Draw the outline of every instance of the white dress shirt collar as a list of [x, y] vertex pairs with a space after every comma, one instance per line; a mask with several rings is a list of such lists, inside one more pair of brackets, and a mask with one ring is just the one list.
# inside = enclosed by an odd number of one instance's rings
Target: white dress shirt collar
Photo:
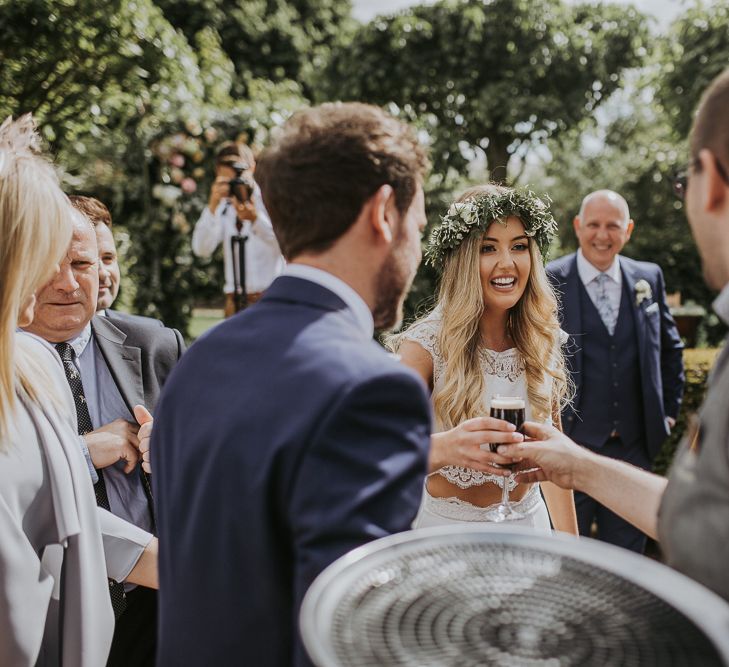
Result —
[[71, 346], [75, 353], [76, 359], [79, 359], [91, 339], [92, 333], [90, 321], [84, 328], [81, 333], [74, 338], [67, 341]]
[[616, 255], [610, 267], [604, 272], [599, 270], [584, 257], [581, 249], [578, 248], [576, 260], [578, 273], [582, 282], [586, 286], [592, 282], [599, 274], [604, 273], [620, 286], [621, 283], [621, 275], [619, 259], [619, 255]]
[[713, 309], [724, 323], [729, 324], [729, 283], [726, 284], [712, 304]]
[[329, 290], [341, 298], [354, 315], [359, 327], [368, 338], [372, 337], [374, 330], [374, 325], [371, 311], [360, 295], [351, 287], [339, 278], [326, 271], [303, 264], [287, 264], [282, 274], [285, 275], [313, 282]]

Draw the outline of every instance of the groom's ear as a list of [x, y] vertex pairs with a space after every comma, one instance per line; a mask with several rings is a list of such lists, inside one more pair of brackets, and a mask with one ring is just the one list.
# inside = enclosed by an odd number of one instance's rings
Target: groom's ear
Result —
[[369, 222], [376, 239], [389, 245], [392, 241], [395, 235], [395, 231], [399, 222], [399, 218], [395, 201], [395, 196], [393, 188], [389, 185], [385, 184], [380, 187], [370, 199]]

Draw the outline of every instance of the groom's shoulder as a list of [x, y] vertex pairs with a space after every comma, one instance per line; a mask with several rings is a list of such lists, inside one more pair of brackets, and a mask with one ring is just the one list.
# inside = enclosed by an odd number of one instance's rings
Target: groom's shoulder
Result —
[[336, 397], [349, 396], [347, 404], [355, 404], [370, 411], [377, 404], [379, 410], [390, 405], [397, 405], [403, 415], [421, 415], [423, 419], [429, 419], [430, 412], [429, 393], [421, 377], [411, 369], [401, 363], [398, 357], [385, 351], [374, 341], [369, 344], [352, 348], [347, 358], [340, 357], [332, 358], [328, 370], [318, 376], [322, 383], [312, 382], [315, 387], [318, 383], [324, 393]]
[[366, 380], [382, 376], [395, 377], [405, 376], [410, 377], [411, 371], [400, 362], [397, 356], [387, 351], [374, 340], [351, 340], [343, 339], [329, 345], [323, 346], [320, 352], [322, 358], [327, 357], [334, 363], [343, 376], [350, 376]]

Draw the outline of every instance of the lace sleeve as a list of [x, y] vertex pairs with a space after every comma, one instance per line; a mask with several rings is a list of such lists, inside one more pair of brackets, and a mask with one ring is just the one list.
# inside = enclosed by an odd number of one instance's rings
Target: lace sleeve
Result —
[[413, 325], [400, 335], [400, 342], [406, 341], [411, 341], [418, 344], [429, 353], [433, 361], [433, 383], [437, 383], [444, 370], [443, 362], [438, 340], [440, 328], [440, 318], [435, 310], [429, 316]]
[[418, 344], [429, 353], [434, 360], [440, 356], [438, 344], [438, 328], [435, 321], [429, 319], [425, 319], [412, 326], [401, 335], [401, 342], [408, 340]]

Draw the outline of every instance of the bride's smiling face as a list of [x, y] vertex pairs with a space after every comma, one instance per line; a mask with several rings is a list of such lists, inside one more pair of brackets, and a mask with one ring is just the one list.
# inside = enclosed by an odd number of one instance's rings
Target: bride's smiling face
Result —
[[506, 225], [496, 222], [491, 224], [482, 238], [480, 248], [479, 268], [485, 306], [487, 310], [507, 310], [516, 305], [526, 289], [531, 269], [531, 257], [529, 249], [529, 240], [525, 233], [524, 226], [518, 218], [512, 216], [507, 218]]

